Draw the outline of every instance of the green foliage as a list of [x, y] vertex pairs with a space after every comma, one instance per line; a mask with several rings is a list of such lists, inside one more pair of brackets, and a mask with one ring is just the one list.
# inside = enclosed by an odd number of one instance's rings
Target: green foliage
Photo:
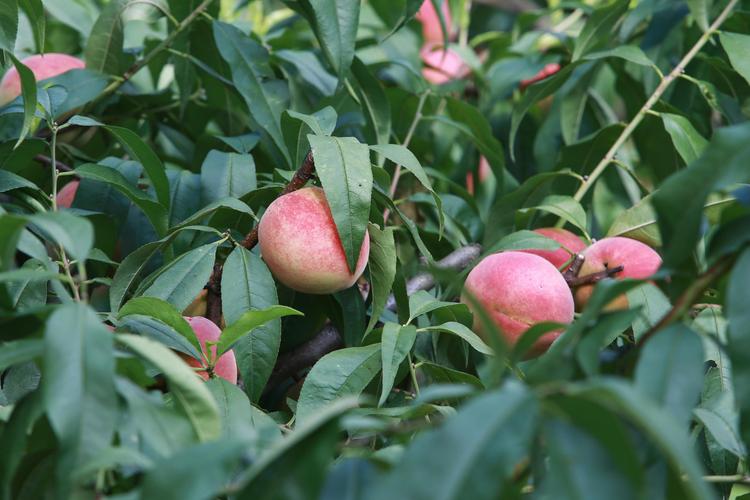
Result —
[[[746, 5], [734, 0], [539, 2], [513, 4], [448, 0], [449, 17], [435, 0], [0, 0], [0, 72], [17, 72], [19, 95], [3, 94], [0, 115], [0, 500], [42, 498], [482, 499], [511, 498], [733, 499], [749, 492], [750, 394], [750, 62], [750, 25]], [[511, 343], [476, 330], [492, 320], [460, 302], [463, 282], [481, 243], [481, 255], [512, 250], [560, 251], [561, 244], [533, 230], [553, 226], [568, 229], [587, 243], [618, 235], [643, 241], [663, 256], [663, 267], [648, 281], [603, 279], [571, 324], [539, 322]], [[355, 286], [325, 297], [296, 292], [277, 282], [255, 243], [254, 229], [273, 199], [304, 184], [324, 188], [347, 266], [353, 270], [366, 236], [370, 244], [368, 267]], [[27, 55], [63, 53], [83, 58], [86, 66], [49, 77], [24, 64]], [[450, 49], [438, 64], [426, 59], [421, 7], [438, 9], [432, 28]], [[222, 333], [204, 348], [184, 316], [213, 318]], [[232, 351], [240, 381], [232, 385], [213, 367]], [[463, 66], [435, 81], [435, 69], [455, 55]], [[535, 342], [550, 332], [561, 332], [549, 349], [535, 353]], [[300, 255], [317, 272], [321, 255]], [[199, 359], [208, 381], [185, 362]], [[613, 310], [607, 304], [626, 299], [627, 307]]]

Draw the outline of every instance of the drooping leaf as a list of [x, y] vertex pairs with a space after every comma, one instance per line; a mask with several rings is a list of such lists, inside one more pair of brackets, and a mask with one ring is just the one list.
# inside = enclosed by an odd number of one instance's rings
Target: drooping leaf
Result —
[[383, 404], [387, 398], [392, 388], [400, 364], [404, 361], [411, 350], [416, 339], [417, 333], [416, 327], [412, 325], [404, 326], [389, 322], [384, 325], [381, 340], [381, 351], [383, 384], [379, 401], [379, 405]]

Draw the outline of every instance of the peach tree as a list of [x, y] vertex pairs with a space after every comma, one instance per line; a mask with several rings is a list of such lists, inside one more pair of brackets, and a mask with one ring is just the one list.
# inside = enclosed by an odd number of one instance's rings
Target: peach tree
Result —
[[561, 2], [529, 0], [0, 0], [0, 499], [76, 498], [445, 499], [750, 499], [750, 120], [750, 4], [736, 0], [604, 0]]

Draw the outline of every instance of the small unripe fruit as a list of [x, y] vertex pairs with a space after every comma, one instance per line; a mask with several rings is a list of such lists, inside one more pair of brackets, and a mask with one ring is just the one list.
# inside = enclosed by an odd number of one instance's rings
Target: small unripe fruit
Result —
[[[219, 340], [221, 330], [211, 321], [200, 316], [192, 317], [186, 317], [185, 318], [192, 328], [201, 345], [204, 354], [208, 360], [216, 354], [216, 345], [210, 346], [210, 357], [206, 348], [206, 342], [215, 342]], [[214, 366], [214, 371], [215, 375], [223, 378], [233, 384], [237, 383], [238, 374], [235, 356], [233, 351], [229, 350], [220, 357], [216, 362]], [[197, 368], [204, 366], [197, 360], [189, 356], [183, 355], [183, 357], [190, 366]], [[209, 380], [209, 374], [204, 370], [200, 370], [196, 372], [205, 380]]]
[[80, 180], [76, 179], [63, 186], [58, 192], [56, 198], [56, 203], [58, 208], [70, 208], [74, 201], [78, 188], [80, 184]]
[[[639, 241], [623, 237], [610, 237], [597, 241], [582, 252], [585, 259], [578, 276], [584, 276], [620, 266], [624, 269], [613, 277], [617, 278], [648, 279], [661, 267], [662, 260], [658, 253], [648, 246]], [[576, 305], [580, 309], [587, 303], [593, 291], [594, 285], [585, 285], [577, 288], [575, 293]], [[613, 310], [628, 308], [627, 296], [623, 295], [614, 300], [607, 306], [606, 310]]]
[[281, 196], [269, 205], [260, 222], [258, 234], [262, 257], [275, 277], [288, 287], [301, 292], [313, 294], [328, 294], [350, 288], [362, 274], [368, 261], [370, 244], [369, 234], [366, 230], [354, 273], [349, 270], [344, 250], [324, 192], [321, 188], [308, 187]]
[[[438, 14], [430, 0], [425, 0], [421, 6], [415, 18], [420, 21], [422, 25], [424, 43], [443, 43], [443, 32]], [[441, 11], [448, 35], [449, 39], [453, 38], [455, 34], [452, 23], [448, 0], [442, 0]]]
[[470, 69], [464, 62], [460, 55], [452, 49], [446, 49], [437, 45], [426, 45], [420, 51], [420, 55], [425, 65], [422, 71], [423, 77], [432, 84], [438, 85], [446, 83], [450, 81], [463, 78], [470, 73]]
[[[469, 274], [465, 283], [461, 301], [474, 311], [476, 307], [468, 297], [469, 293], [503, 334], [507, 343], [513, 346], [532, 325], [543, 322], [571, 323], [574, 315], [574, 302], [570, 289], [559, 271], [544, 258], [528, 253], [511, 251], [491, 255], [483, 259]], [[536, 341], [533, 347], [533, 354], [539, 354], [545, 351], [561, 332], [555, 331], [546, 334]], [[479, 334], [486, 337], [479, 315], [474, 313], [474, 330]]]
[[[42, 55], [34, 55], [24, 59], [21, 62], [30, 69], [33, 73], [37, 82], [62, 74], [73, 69], [81, 69], [85, 67], [85, 63], [81, 60], [77, 58], [66, 54], [58, 53], [49, 53]], [[21, 94], [21, 84], [19, 75], [15, 67], [11, 67], [4, 76], [0, 82], [0, 107], [11, 101]]]
[[559, 269], [567, 262], [571, 261], [572, 256], [570, 252], [579, 253], [585, 249], [586, 245], [579, 237], [567, 230], [560, 228], [540, 228], [533, 231], [559, 243], [562, 246], [556, 250], [546, 250], [534, 249], [522, 250], [525, 252], [537, 255], [548, 261]]

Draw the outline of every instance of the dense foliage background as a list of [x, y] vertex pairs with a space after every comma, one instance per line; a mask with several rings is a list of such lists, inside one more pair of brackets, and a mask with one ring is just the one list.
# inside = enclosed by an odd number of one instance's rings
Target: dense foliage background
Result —
[[[422, 0], [0, 0], [0, 63], [21, 73], [22, 95], [0, 110], [0, 498], [295, 498], [332, 499], [433, 498], [676, 499], [737, 498], [750, 493], [746, 450], [750, 429], [750, 15], [739, 0], [530, 1], [525, 0], [449, 0], [452, 19], [441, 18], [440, 43], [448, 43], [459, 69], [437, 80], [422, 71], [428, 60], [422, 24], [414, 19]], [[516, 248], [556, 248], [555, 243], [528, 230], [560, 223], [588, 240], [619, 234], [657, 247], [665, 263], [653, 282], [602, 280], [589, 304], [547, 353], [533, 360], [494, 337], [484, 342], [471, 331], [472, 316], [458, 298], [462, 280], [476, 254]], [[352, 289], [323, 297], [296, 293], [275, 282], [257, 251], [241, 244], [297, 169], [313, 161], [313, 182], [341, 195], [329, 201], [348, 257], [354, 259], [367, 227], [372, 243], [366, 279]], [[234, 346], [242, 382], [237, 387], [218, 377], [203, 383], [174, 352], [196, 357], [198, 342], [180, 313], [190, 306], [192, 315], [224, 313], [220, 350]], [[63, 52], [83, 58], [87, 66], [38, 83], [20, 59], [41, 52]], [[55, 193], [80, 178], [73, 207], [57, 206]], [[626, 292], [630, 309], [610, 311], [603, 306]], [[532, 328], [527, 341], [553, 327]], [[547, 67], [549, 77], [527, 82]], [[480, 172], [480, 155], [492, 169]]]

